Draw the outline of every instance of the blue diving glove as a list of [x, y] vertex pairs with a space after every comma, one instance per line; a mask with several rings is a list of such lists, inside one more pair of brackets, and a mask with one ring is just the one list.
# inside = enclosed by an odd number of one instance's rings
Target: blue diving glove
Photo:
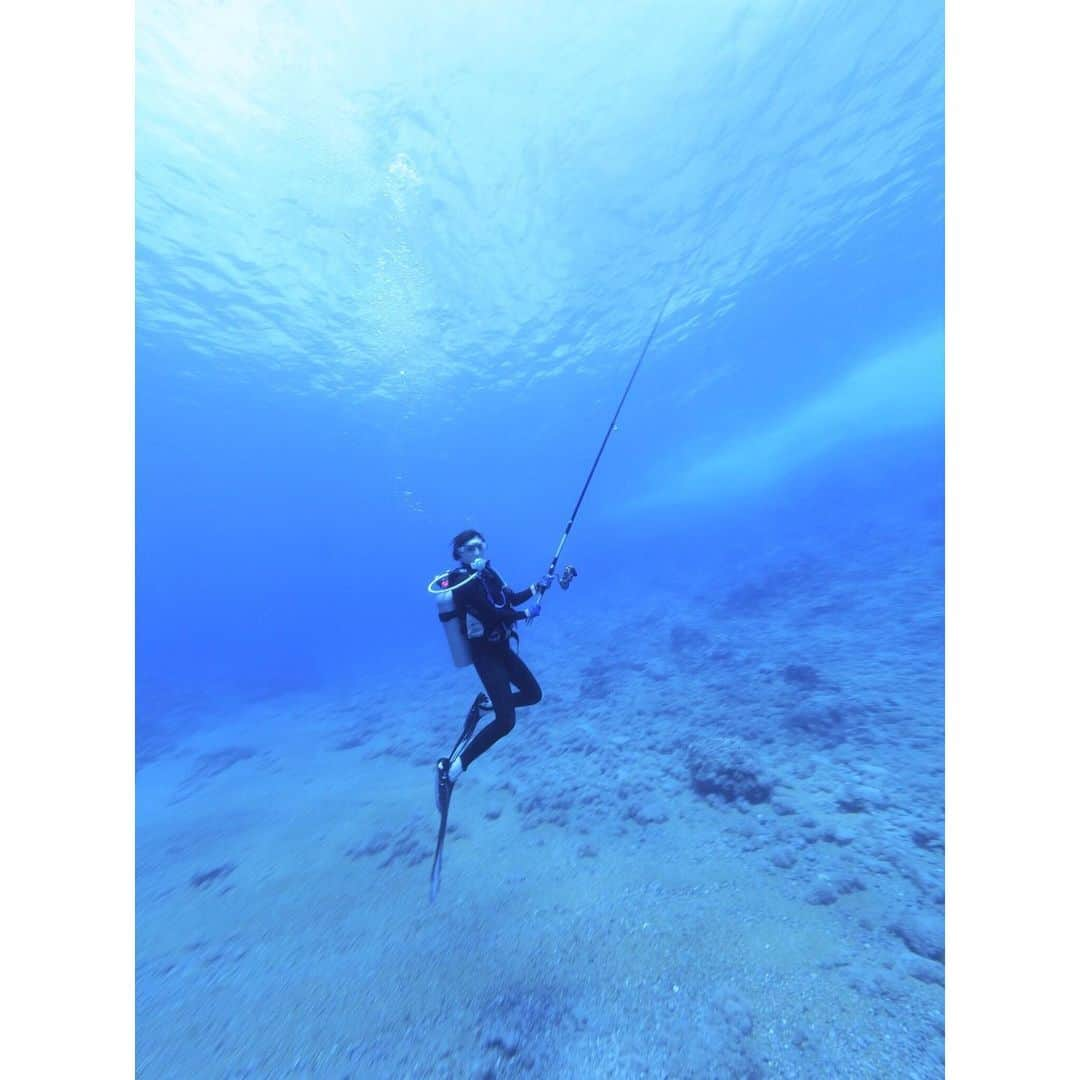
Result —
[[525, 619], [526, 624], [529, 624], [535, 618], [541, 614], [541, 608], [538, 603], [534, 603], [524, 609]]
[[547, 573], [533, 585], [534, 592], [542, 593], [551, 587], [555, 579], [554, 573]]

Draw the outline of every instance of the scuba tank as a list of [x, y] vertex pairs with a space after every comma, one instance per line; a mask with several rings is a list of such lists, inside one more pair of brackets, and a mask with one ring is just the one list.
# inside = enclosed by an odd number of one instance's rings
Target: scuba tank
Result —
[[454, 665], [459, 668], [469, 666], [472, 662], [471, 652], [455, 605], [454, 590], [472, 580], [477, 574], [470, 574], [461, 581], [451, 584], [451, 575], [454, 571], [446, 571], [436, 576], [428, 586], [428, 592], [435, 596], [438, 617], [443, 626]]

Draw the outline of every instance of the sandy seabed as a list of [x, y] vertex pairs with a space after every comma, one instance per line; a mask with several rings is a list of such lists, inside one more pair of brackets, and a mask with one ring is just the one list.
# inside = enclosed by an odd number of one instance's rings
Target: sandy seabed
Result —
[[431, 765], [453, 742], [477, 686], [474, 674], [425, 665], [403, 676], [368, 677], [362, 690], [299, 694], [237, 704], [140, 747], [137, 780], [137, 1076], [146, 1078], [239, 1077], [938, 1077], [944, 1069], [943, 590], [940, 543], [897, 539], [855, 560], [813, 551], [764, 563], [746, 578], [709, 585], [673, 584], [587, 614], [569, 595], [522, 635], [522, 653], [544, 687], [544, 701], [518, 714], [516, 730], [473, 765], [454, 793], [440, 896], [429, 903], [428, 878], [437, 827]]

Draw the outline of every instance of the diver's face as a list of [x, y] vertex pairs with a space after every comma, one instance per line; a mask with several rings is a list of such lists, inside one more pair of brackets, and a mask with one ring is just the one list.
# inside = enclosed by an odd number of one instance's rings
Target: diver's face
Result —
[[478, 559], [486, 560], [487, 546], [485, 541], [479, 537], [475, 537], [464, 544], [459, 549], [461, 561], [470, 566]]

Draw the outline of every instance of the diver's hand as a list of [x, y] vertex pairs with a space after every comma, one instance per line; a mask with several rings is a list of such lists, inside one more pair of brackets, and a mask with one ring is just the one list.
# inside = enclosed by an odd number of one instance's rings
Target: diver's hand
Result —
[[524, 609], [525, 621], [527, 625], [531, 623], [531, 621], [541, 614], [541, 608], [539, 604], [532, 604]]
[[554, 574], [548, 573], [536, 582], [533, 586], [534, 593], [542, 593], [551, 587], [555, 579]]

